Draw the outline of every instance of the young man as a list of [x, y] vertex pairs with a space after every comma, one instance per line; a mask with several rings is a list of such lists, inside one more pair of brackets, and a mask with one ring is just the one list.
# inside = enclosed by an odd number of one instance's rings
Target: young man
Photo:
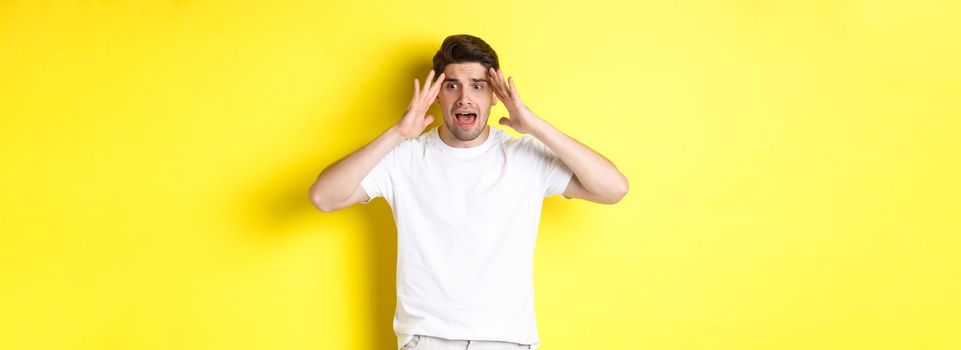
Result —
[[[512, 78], [504, 80], [495, 51], [482, 39], [468, 35], [447, 36], [433, 59], [434, 67], [423, 84], [414, 79], [414, 95], [402, 119], [370, 143], [324, 169], [309, 190], [310, 199], [319, 210], [329, 212], [384, 196], [393, 211], [398, 233], [397, 302], [393, 324], [400, 349], [536, 349], [539, 344], [533, 301], [533, 254], [543, 198], [557, 194], [607, 204], [617, 203], [628, 191], [628, 181], [609, 160], [565, 134], [534, 114], [521, 100]], [[487, 124], [490, 108], [501, 100], [511, 116], [498, 121], [524, 135], [517, 138]], [[438, 104], [443, 113], [442, 123], [421, 135], [435, 118], [425, 114], [432, 103]], [[434, 80], [435, 72], [443, 72]]]

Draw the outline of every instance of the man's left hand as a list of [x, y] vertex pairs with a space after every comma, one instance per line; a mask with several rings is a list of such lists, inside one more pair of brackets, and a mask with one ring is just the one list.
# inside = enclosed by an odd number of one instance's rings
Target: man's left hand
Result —
[[534, 134], [545, 122], [534, 114], [522, 101], [518, 93], [512, 77], [510, 77], [505, 81], [502, 71], [489, 68], [490, 84], [497, 98], [503, 102], [511, 118], [503, 117], [499, 119], [499, 124], [508, 126], [520, 133], [527, 134]]

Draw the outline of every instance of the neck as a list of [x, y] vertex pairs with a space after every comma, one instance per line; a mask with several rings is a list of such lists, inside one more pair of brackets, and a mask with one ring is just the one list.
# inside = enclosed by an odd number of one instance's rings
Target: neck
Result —
[[462, 141], [456, 138], [447, 127], [447, 124], [441, 124], [439, 131], [439, 136], [443, 143], [455, 148], [469, 148], [478, 146], [484, 143], [489, 136], [490, 130], [490, 126], [486, 124], [481, 134], [473, 140], [467, 141]]

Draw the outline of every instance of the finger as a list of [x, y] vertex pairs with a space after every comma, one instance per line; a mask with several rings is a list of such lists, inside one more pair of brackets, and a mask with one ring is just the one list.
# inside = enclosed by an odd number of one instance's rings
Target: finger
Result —
[[506, 97], [508, 98], [512, 98], [513, 96], [511, 94], [507, 85], [507, 81], [504, 77], [503, 72], [502, 70], [498, 70], [498, 80], [499, 84], [498, 84], [502, 94]]
[[502, 70], [498, 70], [498, 80], [502, 83], [500, 84], [499, 84], [503, 90], [503, 93], [508, 97], [512, 97], [512, 96], [508, 90], [506, 84], [503, 82], [506, 82], [506, 78], [505, 80], [504, 77]]
[[428, 94], [429, 96], [428, 101], [431, 101], [435, 99], [438, 94], [441, 87], [446, 76], [445, 73], [441, 73], [438, 77]]
[[490, 68], [489, 69], [489, 78], [491, 87], [497, 95], [501, 95], [501, 91], [499, 88], [501, 83], [498, 78], [497, 75], [496, 70], [492, 67]]
[[519, 93], [518, 95], [517, 89], [514, 82], [512, 77], [509, 77], [508, 79], [509, 83], [511, 96], [513, 96], [517, 98], [520, 98]]
[[414, 81], [415, 91], [415, 96], [414, 94], [415, 99], [418, 95], [419, 97], [420, 91], [419, 82], [417, 78], [415, 78]]
[[428, 75], [426, 79], [422, 88], [422, 91], [427, 92], [430, 85], [432, 81], [434, 75], [434, 71], [432, 70], [431, 70]]
[[499, 99], [503, 102], [505, 96], [502, 88], [503, 84], [498, 78], [497, 73], [492, 66], [489, 70], [489, 76], [490, 84], [493, 90]]
[[434, 119], [435, 118], [431, 115], [427, 115], [427, 117], [425, 119], [425, 125], [429, 125], [433, 123]]
[[424, 91], [423, 102], [428, 106], [436, 97], [437, 92], [439, 89], [440, 84], [443, 80], [446, 74], [442, 73], [436, 79], [428, 83], [427, 87]]
[[510, 118], [503, 117], [499, 119], [498, 123], [502, 125], [511, 126], [512, 127]]
[[429, 84], [428, 90], [425, 90], [423, 96], [421, 96], [421, 100], [425, 106], [429, 106], [433, 102], [436, 97], [439, 90], [440, 83], [445, 75], [443, 73], [431, 84]]

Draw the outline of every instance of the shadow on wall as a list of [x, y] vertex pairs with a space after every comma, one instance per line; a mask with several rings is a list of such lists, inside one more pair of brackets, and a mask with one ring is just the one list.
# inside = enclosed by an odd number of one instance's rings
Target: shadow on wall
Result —
[[[314, 141], [304, 142], [316, 144], [319, 156], [271, 173], [252, 193], [247, 188], [240, 212], [244, 221], [258, 233], [258, 240], [276, 238], [297, 225], [318, 215], [327, 217], [332, 227], [362, 227], [366, 234], [360, 237], [365, 250], [363, 258], [369, 261], [367, 301], [371, 311], [370, 323], [364, 332], [369, 338], [366, 343], [372, 348], [385, 349], [396, 348], [397, 341], [392, 324], [396, 301], [396, 228], [389, 206], [381, 197], [366, 205], [358, 204], [334, 213], [323, 213], [314, 208], [307, 195], [307, 190], [323, 168], [363, 146], [399, 120], [408, 106], [413, 93], [412, 80], [416, 78], [423, 80], [431, 68], [431, 58], [440, 42], [415, 42], [391, 48], [385, 48], [383, 56], [366, 70], [356, 72], [355, 77], [363, 82], [353, 96], [346, 96], [342, 106], [317, 105], [313, 111], [315, 124], [303, 126], [303, 137]], [[336, 116], [329, 116], [331, 109], [345, 111]], [[430, 112], [440, 122], [435, 106]], [[360, 348], [361, 344], [350, 344], [352, 348]], [[334, 86], [342, 83], [331, 81]]]
[[[307, 190], [323, 168], [366, 144], [399, 120], [409, 103], [413, 93], [412, 80], [416, 78], [423, 81], [430, 69], [432, 56], [440, 41], [414, 43], [387, 49], [377, 64], [355, 75], [364, 82], [348, 101], [342, 114], [334, 117], [323, 115], [332, 109], [328, 106], [316, 106], [316, 125], [303, 125], [303, 138], [315, 139], [321, 156], [270, 174], [255, 192], [246, 191], [240, 217], [259, 234], [253, 238], [261, 240], [282, 235], [298, 224], [321, 214], [332, 227], [359, 226], [367, 233], [362, 236], [366, 259], [370, 262], [368, 300], [372, 314], [366, 332], [371, 348], [388, 349], [397, 347], [392, 324], [396, 303], [396, 257], [397, 247], [396, 226], [389, 206], [381, 197], [366, 205], [355, 205], [334, 213], [321, 213], [314, 208], [307, 197]], [[546, 200], [542, 219], [554, 220], [569, 216], [563, 200]], [[436, 105], [427, 113], [435, 116], [435, 122], [428, 129], [441, 123], [442, 114]], [[539, 235], [538, 242], [553, 238]], [[490, 123], [497, 126], [497, 119], [492, 115]], [[328, 82], [335, 86], [339, 82]]]

